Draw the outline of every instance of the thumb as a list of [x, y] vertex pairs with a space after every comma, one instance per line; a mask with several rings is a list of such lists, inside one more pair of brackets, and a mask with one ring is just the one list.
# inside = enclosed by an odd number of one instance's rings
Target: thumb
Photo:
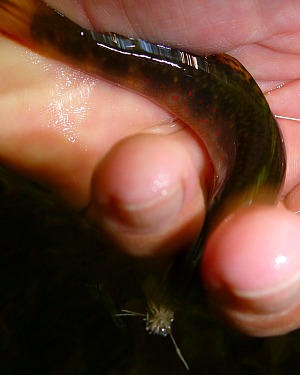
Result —
[[175, 252], [190, 242], [201, 229], [205, 212], [205, 176], [207, 172], [205, 157], [200, 155], [197, 161], [193, 158], [192, 145], [195, 141], [183, 133], [176, 137], [148, 134], [131, 136], [120, 142], [107, 154], [96, 168], [92, 182], [91, 204], [87, 212], [118, 246], [124, 251], [137, 256], [143, 256], [154, 255], [160, 252]]

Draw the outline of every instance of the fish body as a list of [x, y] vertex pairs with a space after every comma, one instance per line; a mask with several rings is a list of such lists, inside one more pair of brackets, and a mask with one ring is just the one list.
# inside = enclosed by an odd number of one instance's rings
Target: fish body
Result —
[[[40, 0], [0, 0], [0, 32], [10, 38], [44, 56], [58, 60], [116, 84], [146, 97], [172, 113], [197, 133], [204, 143], [214, 165], [215, 179], [208, 203], [205, 229], [194, 246], [183, 254], [184, 261], [175, 262], [169, 274], [179, 280], [184, 293], [184, 277], [179, 277], [195, 270], [201, 256], [203, 245], [207, 236], [223, 219], [236, 210], [256, 203], [273, 204], [278, 197], [285, 175], [285, 151], [281, 134], [274, 117], [262, 92], [250, 74], [237, 60], [225, 54], [220, 54], [209, 56], [199, 56], [170, 47], [122, 36], [115, 33], [100, 33], [82, 28]], [[166, 289], [160, 301], [168, 301]]]
[[216, 223], [218, 214], [222, 218], [240, 206], [249, 205], [257, 202], [274, 203], [280, 190], [285, 172], [285, 152], [281, 134], [264, 96], [254, 79], [238, 61], [229, 55], [223, 54], [208, 56], [198, 56], [166, 46], [154, 44], [138, 39], [127, 38], [114, 33], [101, 34], [82, 28], [41, 1], [37, 0], [0, 0], [0, 32], [43, 55], [59, 60], [147, 97], [172, 113], [189, 126], [200, 136], [207, 148], [215, 169], [216, 182], [207, 208], [214, 213], [208, 216]]

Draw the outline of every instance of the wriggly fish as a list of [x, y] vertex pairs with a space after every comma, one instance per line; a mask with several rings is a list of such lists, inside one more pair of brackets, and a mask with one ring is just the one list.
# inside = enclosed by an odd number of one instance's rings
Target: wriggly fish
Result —
[[[226, 54], [220, 54], [209, 56], [197, 56], [187, 52], [158, 44], [154, 44], [138, 39], [127, 38], [112, 32], [102, 34], [82, 28], [41, 1], [37, 0], [0, 0], [0, 32], [40, 54], [66, 63], [140, 94], [148, 98], [172, 113], [190, 127], [201, 137], [213, 162], [215, 173], [215, 180], [208, 203], [206, 221], [199, 239], [191, 249], [180, 256], [185, 259], [175, 262], [171, 274], [180, 281], [180, 288], [184, 289], [185, 277], [190, 271], [195, 269], [199, 261], [206, 236], [229, 214], [239, 209], [256, 203], [273, 204], [276, 200], [281, 188], [285, 174], [285, 151], [281, 134], [264, 96], [257, 84], [248, 72], [238, 61]], [[158, 304], [166, 305], [171, 299], [165, 289]], [[170, 325], [170, 318], [156, 333], [165, 332]]]

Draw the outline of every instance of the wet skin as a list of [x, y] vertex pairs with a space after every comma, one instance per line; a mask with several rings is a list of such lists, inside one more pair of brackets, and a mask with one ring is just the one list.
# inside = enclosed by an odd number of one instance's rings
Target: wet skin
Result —
[[[120, 147], [119, 145], [119, 150], [122, 150], [122, 146], [123, 148], [122, 144]], [[105, 160], [108, 160], [109, 161], [110, 156], [107, 156], [109, 157]], [[134, 142], [134, 140], [132, 140], [132, 145]], [[192, 141], [188, 141], [192, 143], [194, 142]], [[130, 148], [130, 144], [128, 147]], [[112, 164], [111, 160], [110, 163]]]

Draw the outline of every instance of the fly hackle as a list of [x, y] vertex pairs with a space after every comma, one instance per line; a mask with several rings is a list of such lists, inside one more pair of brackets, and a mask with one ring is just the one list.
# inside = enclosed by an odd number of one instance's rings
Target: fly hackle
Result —
[[176, 342], [172, 333], [172, 324], [174, 320], [174, 312], [166, 307], [162, 306], [157, 306], [150, 302], [147, 314], [136, 312], [130, 310], [122, 309], [120, 313], [114, 315], [120, 317], [122, 316], [143, 317], [146, 322], [146, 330], [148, 333], [165, 337], [169, 336], [170, 337], [175, 349], [178, 356], [181, 361], [186, 369], [189, 370], [189, 367], [180, 350]]

